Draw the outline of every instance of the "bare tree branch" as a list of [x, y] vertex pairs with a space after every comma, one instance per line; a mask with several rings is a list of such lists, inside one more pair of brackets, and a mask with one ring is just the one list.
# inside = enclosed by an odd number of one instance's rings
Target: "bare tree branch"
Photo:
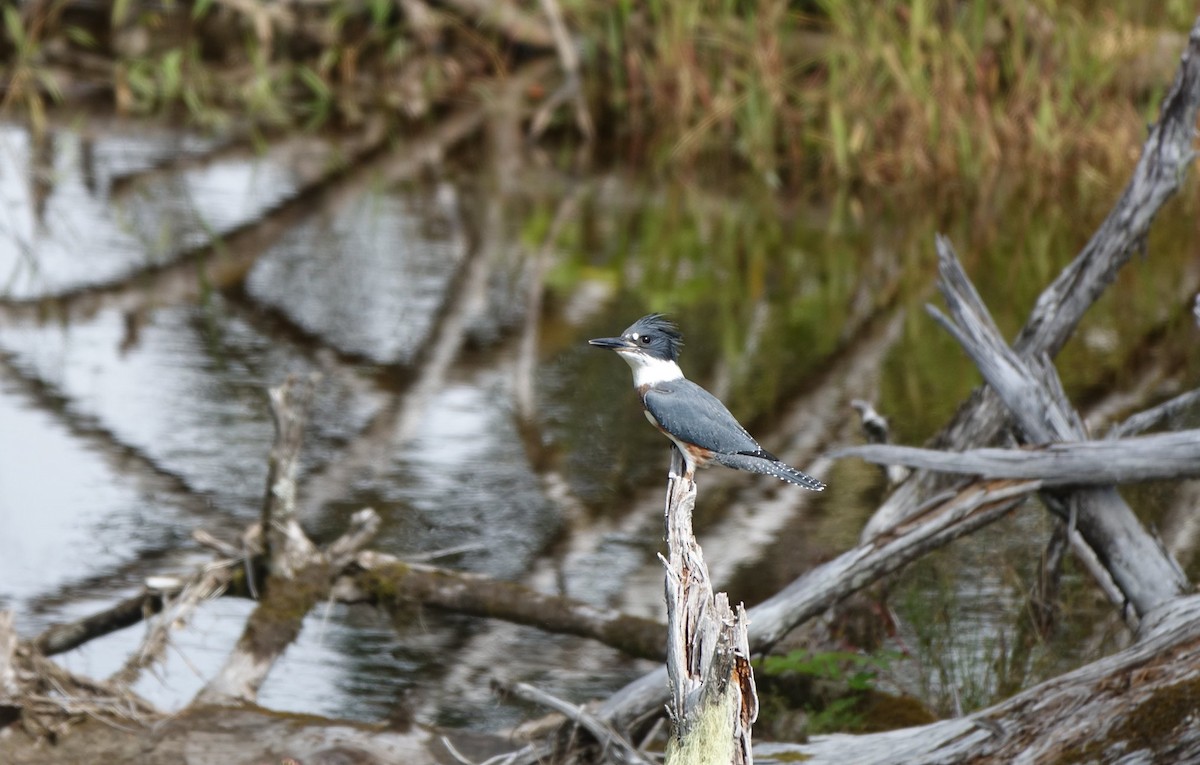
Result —
[[[934, 318], [957, 338], [991, 387], [1005, 404], [1028, 441], [1043, 444], [1055, 441], [1081, 441], [1087, 439], [1081, 420], [1068, 403], [1054, 368], [1045, 356], [1030, 360], [1015, 353], [1003, 340], [946, 238], [938, 237], [939, 285], [951, 315], [949, 319], [931, 307]], [[1139, 616], [1191, 589], [1190, 583], [1173, 559], [1144, 528], [1115, 488], [1081, 488], [1058, 500], [1066, 503], [1077, 528], [1121, 593], [1125, 601]]]
[[[1152, 128], [1128, 185], [1100, 227], [1072, 263], [1043, 291], [1013, 347], [1017, 354], [1028, 359], [1044, 354], [1055, 355], [1073, 331], [1089, 306], [1095, 301], [1134, 252], [1144, 243], [1149, 227], [1162, 205], [1176, 192], [1191, 163], [1198, 108], [1200, 104], [1200, 17], [1191, 30], [1174, 82], [1161, 103], [1159, 120]], [[934, 448], [961, 449], [993, 441], [1009, 421], [1008, 413], [988, 388], [977, 389], [933, 441]], [[861, 538], [865, 540], [904, 520], [903, 509], [920, 505], [921, 497], [943, 485], [931, 474], [918, 472], [897, 489], [864, 527]]]

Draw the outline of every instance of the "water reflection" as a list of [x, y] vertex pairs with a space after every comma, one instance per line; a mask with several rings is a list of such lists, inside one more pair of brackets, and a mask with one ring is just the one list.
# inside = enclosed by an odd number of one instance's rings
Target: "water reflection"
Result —
[[466, 246], [453, 187], [441, 186], [433, 196], [386, 191], [338, 209], [329, 216], [317, 216], [286, 233], [277, 244], [258, 259], [246, 283], [251, 297], [286, 314], [293, 322], [328, 345], [379, 363], [410, 364], [426, 339], [454, 277], [465, 256]]
[[[639, 416], [625, 369], [581, 340], [613, 333], [649, 309], [670, 310], [685, 329], [687, 374], [712, 388], [786, 461], [831, 472], [832, 490], [819, 499], [727, 471], [704, 472], [696, 526], [720, 584], [751, 604], [852, 543], [883, 489], [874, 469], [822, 459], [823, 450], [858, 438], [849, 399], [873, 398], [892, 419], [898, 441], [920, 440], [931, 432], [976, 382], [971, 365], [919, 310], [930, 294], [934, 217], [906, 208], [839, 203], [800, 212], [758, 191], [726, 196], [614, 174], [579, 178], [536, 167], [498, 187], [488, 159], [440, 167], [437, 179], [383, 184], [370, 166], [335, 181], [311, 168], [325, 150], [303, 141], [242, 157], [212, 139], [121, 130], [89, 136], [64, 128], [35, 148], [22, 127], [4, 126], [0, 188], [7, 222], [0, 238], [0, 603], [16, 608], [24, 633], [84, 614], [133, 592], [145, 575], [185, 570], [204, 557], [185, 540], [197, 525], [231, 539], [259, 512], [272, 429], [263, 390], [293, 371], [323, 374], [303, 455], [301, 497], [303, 520], [323, 540], [340, 534], [350, 513], [369, 504], [385, 518], [376, 547], [398, 555], [453, 550], [440, 562], [657, 618], [661, 615], [660, 518], [665, 442]], [[485, 729], [518, 721], [526, 710], [496, 700], [489, 679], [528, 680], [579, 702], [614, 688], [646, 668], [603, 647], [526, 628], [421, 611], [396, 617], [338, 606], [317, 609], [261, 694], [275, 708], [372, 719], [405, 718]], [[1035, 509], [965, 542], [892, 583], [908, 643], [935, 654], [950, 635], [968, 635], [947, 678], [982, 672], [1008, 637], [1046, 535], [1041, 512]], [[1068, 381], [1128, 362], [1133, 346], [1152, 336], [1171, 363], [1162, 378], [1194, 386], [1200, 369], [1180, 351], [1187, 331], [1168, 310], [1123, 320], [1166, 282], [1179, 292], [1200, 278], [1176, 256], [1146, 263], [1097, 308], [1097, 323], [1121, 325], [1113, 343], [1067, 349]], [[1016, 326], [1040, 281], [1072, 256], [1080, 220], [1026, 209], [1026, 232], [980, 231], [978, 215], [940, 221], [965, 252], [1006, 253], [1036, 245], [1036, 278], [977, 255], [973, 268], [1007, 275], [981, 284], [1003, 327]], [[168, 708], [181, 705], [224, 658], [251, 603], [208, 603], [178, 638], [160, 680], [145, 678], [137, 688]], [[174, 264], [191, 280], [183, 255], [203, 249], [246, 265], [221, 282], [142, 296], [136, 310], [115, 299], [81, 315], [68, 309], [98, 284], [136, 291], [149, 269]], [[216, 237], [249, 226], [328, 183], [336, 186], [307, 217], [228, 246]], [[72, 669], [102, 675], [119, 665], [135, 636], [118, 633], [62, 658]], [[1080, 634], [1096, 616], [1079, 606], [1076, 623], [1045, 650], [1056, 670], [1083, 657]], [[907, 682], [936, 700], [949, 686], [919, 662]], [[981, 703], [1000, 686], [985, 677], [978, 683]], [[45, 313], [11, 311], [17, 301]], [[1155, 518], [1171, 500], [1146, 507]]]

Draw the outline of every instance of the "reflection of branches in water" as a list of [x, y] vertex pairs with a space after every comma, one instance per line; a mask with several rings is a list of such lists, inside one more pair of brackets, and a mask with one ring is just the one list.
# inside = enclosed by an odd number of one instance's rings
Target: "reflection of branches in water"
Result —
[[387, 461], [380, 458], [411, 437], [430, 400], [443, 385], [447, 372], [462, 350], [470, 321], [486, 306], [486, 288], [495, 249], [471, 244], [459, 266], [459, 270], [444, 293], [444, 301], [434, 320], [433, 327], [408, 371], [410, 375], [400, 391], [352, 440], [345, 450], [335, 459], [307, 477], [301, 490], [301, 518], [313, 518], [325, 504], [344, 496], [353, 482], [380, 469]]
[[[171, 178], [187, 171], [205, 169], [219, 162], [236, 161], [254, 162], [260, 155], [250, 145], [248, 136], [236, 133], [230, 133], [217, 138], [214, 142], [205, 141], [193, 149], [181, 142], [172, 152], [164, 154], [146, 167], [113, 174], [109, 180], [108, 192], [111, 199], [118, 201], [124, 197], [135, 193], [143, 186], [162, 180]], [[96, 135], [94, 125], [89, 122], [88, 129], [91, 136]], [[89, 135], [89, 143], [93, 142]]]
[[[70, 314], [85, 314], [109, 307], [126, 307], [138, 312], [148, 305], [170, 304], [192, 300], [207, 280], [220, 286], [238, 282], [259, 255], [314, 208], [347, 204], [382, 175], [385, 183], [395, 184], [411, 178], [453, 146], [475, 132], [486, 118], [486, 108], [476, 105], [452, 115], [386, 159], [367, 168], [358, 167], [341, 178], [332, 176], [311, 199], [298, 198], [225, 242], [219, 258], [217, 247], [202, 248], [197, 254], [208, 274], [198, 282], [194, 262], [172, 264], [104, 288], [76, 291], [58, 300]], [[72, 411], [69, 398], [42, 380], [24, 375], [7, 355], [0, 354], [0, 372], [18, 383], [17, 387], [32, 397], [36, 407], [63, 421], [73, 436], [96, 448], [116, 471], [132, 476], [147, 494], [172, 497], [190, 518], [218, 531], [228, 525], [226, 514], [218, 513], [185, 478], [159, 466], [147, 455], [118, 441], [115, 434], [92, 419]], [[424, 384], [418, 377], [413, 387], [427, 392], [440, 381], [462, 345], [465, 320], [452, 320], [462, 312], [449, 307], [442, 312], [450, 320], [427, 344]], [[106, 591], [142, 574], [146, 564], [179, 551], [168, 548], [139, 551], [139, 558], [73, 584], [71, 590]], [[392, 442], [398, 420], [420, 410], [420, 401], [411, 397], [393, 410], [391, 421], [374, 430], [385, 431]], [[344, 366], [328, 363], [328, 354], [318, 349], [320, 366], [340, 372], [338, 379], [361, 391], [363, 379]], [[32, 304], [0, 304], [0, 315], [40, 319], [40, 307]], [[486, 270], [465, 282], [475, 286], [462, 292], [478, 296], [487, 280]], [[29, 604], [34, 611], [65, 600], [56, 594]], [[365, 452], [368, 462], [382, 451], [370, 442], [370, 426]], [[531, 74], [527, 73], [513, 77], [508, 85], [520, 88]], [[369, 150], [370, 144], [350, 143], [350, 154]], [[347, 483], [340, 483], [334, 496], [342, 496]], [[296, 345], [288, 353], [301, 353], [304, 349]]]
[[115, 434], [91, 416], [81, 413], [71, 405], [71, 399], [46, 380], [25, 372], [8, 352], [0, 350], [0, 378], [11, 384], [5, 391], [21, 394], [39, 411], [45, 412], [59, 421], [73, 437], [104, 458], [114, 473], [128, 476], [135, 480], [140, 490], [149, 495], [164, 493], [173, 496], [183, 503], [186, 511], [200, 517], [217, 518], [208, 502], [200, 497], [200, 492], [190, 485], [185, 477], [164, 468], [143, 452], [120, 441]]
[[[386, 464], [379, 457], [411, 438], [431, 398], [442, 388], [448, 372], [462, 351], [470, 324], [486, 310], [488, 282], [496, 261], [507, 244], [503, 199], [489, 199], [481, 216], [482, 230], [474, 231], [467, 225], [468, 248], [447, 288], [428, 334], [410, 365], [404, 369], [405, 378], [393, 401], [374, 416], [336, 459], [308, 476], [302, 488], [301, 518], [313, 518], [326, 503], [345, 496], [351, 483]], [[453, 144], [475, 132], [488, 114], [482, 106], [464, 111], [440, 124], [437, 141], [407, 143], [404, 151], [383, 162], [378, 174], [386, 185], [394, 185], [411, 178]], [[504, 85], [503, 93], [520, 93], [529, 77], [542, 68], [534, 66]], [[511, 119], [519, 119], [520, 111], [507, 115]], [[469, 217], [459, 222], [471, 224]]]
[[[139, 313], [150, 306], [192, 301], [207, 288], [222, 288], [239, 283], [259, 255], [308, 215], [328, 187], [382, 144], [382, 130], [345, 140], [337, 146], [321, 143], [322, 161], [300, 163], [295, 175], [297, 191], [258, 218], [236, 226], [222, 236], [193, 247], [180, 249], [168, 262], [154, 263], [111, 280], [68, 290], [52, 296], [0, 301], [0, 318], [12, 321], [44, 321], [48, 305], [67, 317], [88, 317], [106, 308]], [[313, 144], [310, 138], [307, 142], [290, 144], [292, 153], [312, 153]], [[340, 165], [330, 160], [339, 155], [347, 157], [349, 165]], [[289, 155], [289, 144], [278, 150]]]

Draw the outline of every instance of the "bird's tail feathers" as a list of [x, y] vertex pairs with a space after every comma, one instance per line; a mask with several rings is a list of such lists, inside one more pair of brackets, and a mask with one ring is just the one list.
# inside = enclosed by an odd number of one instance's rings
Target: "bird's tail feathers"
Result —
[[762, 456], [747, 454], [724, 454], [716, 453], [711, 456], [713, 460], [727, 467], [752, 472], [770, 475], [789, 483], [814, 491], [821, 491], [825, 489], [825, 484], [809, 475], [771, 457], [764, 451]]

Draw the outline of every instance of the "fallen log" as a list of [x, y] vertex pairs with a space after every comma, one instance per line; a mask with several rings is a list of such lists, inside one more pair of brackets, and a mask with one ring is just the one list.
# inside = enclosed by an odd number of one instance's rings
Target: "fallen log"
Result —
[[982, 765], [1021, 762], [1068, 762], [1179, 763], [1200, 761], [1200, 727], [1194, 723], [1200, 706], [1200, 595], [1175, 599], [1144, 617], [1136, 643], [1127, 649], [1026, 690], [1001, 703], [960, 718], [878, 734], [818, 736], [803, 744], [761, 744], [754, 750], [760, 764], [807, 760], [851, 765], [919, 763], [933, 765], [968, 762]]

